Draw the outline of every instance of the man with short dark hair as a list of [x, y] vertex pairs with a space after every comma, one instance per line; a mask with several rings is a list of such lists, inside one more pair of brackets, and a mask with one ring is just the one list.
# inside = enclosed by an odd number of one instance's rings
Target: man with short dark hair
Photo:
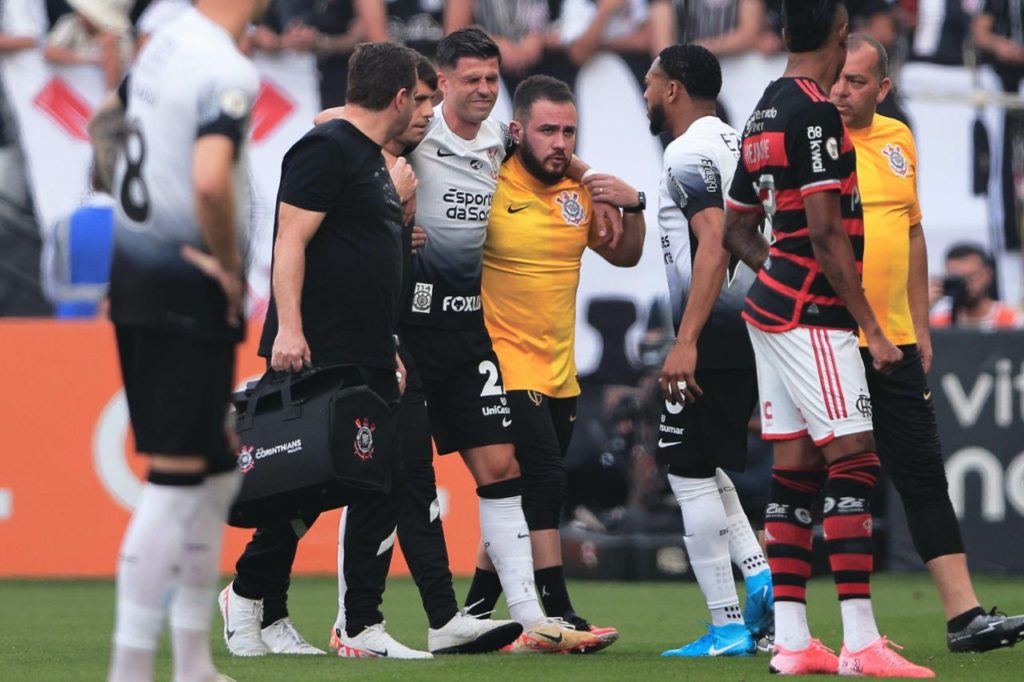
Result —
[[1018, 329], [1024, 327], [1024, 312], [1002, 301], [995, 297], [995, 271], [993, 259], [989, 252], [976, 244], [960, 243], [948, 249], [945, 259], [945, 281], [938, 285], [940, 294], [943, 298], [931, 313], [930, 320], [931, 326], [940, 328], [954, 326], [962, 328], [987, 329]]
[[501, 165], [512, 141], [507, 127], [491, 117], [499, 85], [500, 49], [481, 29], [469, 28], [450, 33], [438, 45], [439, 84], [444, 96], [422, 142], [408, 155], [419, 180], [416, 218], [429, 237], [413, 262], [412, 297], [402, 313], [402, 341], [421, 373], [435, 445], [441, 455], [458, 451], [477, 484], [481, 534], [507, 599], [511, 617], [525, 627], [520, 642], [525, 650], [571, 650], [594, 645], [598, 637], [578, 630], [558, 618], [546, 618], [537, 598], [528, 528], [522, 508], [520, 471], [515, 457], [511, 427], [513, 418], [503, 386], [501, 369], [484, 324], [480, 294], [481, 261], [487, 223]]
[[[772, 576], [731, 480], [722, 468], [743, 472], [746, 464], [747, 426], [758, 398], [753, 351], [741, 315], [744, 294], [755, 277], [749, 267], [730, 257], [722, 245], [725, 196], [731, 184], [740, 148], [739, 133], [716, 117], [715, 108], [723, 77], [717, 58], [699, 45], [673, 45], [662, 50], [647, 72], [645, 95], [652, 134], [669, 133], [673, 140], [665, 149], [659, 200], [659, 224], [676, 340], [664, 363], [660, 380], [665, 401], [661, 412], [657, 459], [668, 466], [668, 479], [683, 516], [683, 538], [689, 560], [712, 616], [707, 634], [692, 643], [663, 653], [667, 656], [746, 656], [755, 652], [755, 638], [772, 629]], [[741, 611], [732, 573], [733, 562], [739, 567], [747, 584], [746, 610]]]
[[[724, 238], [727, 248], [759, 274], [747, 296], [744, 313], [756, 359], [763, 437], [774, 442], [775, 464], [765, 529], [774, 589], [776, 636], [770, 670], [784, 674], [846, 674], [930, 678], [935, 673], [900, 656], [879, 633], [872, 609], [869, 580], [873, 566], [870, 501], [880, 468], [872, 431], [869, 391], [857, 345], [857, 327], [864, 332], [875, 369], [890, 373], [903, 356], [883, 332], [862, 290], [859, 271], [863, 250], [863, 225], [854, 149], [840, 116], [826, 94], [839, 75], [846, 57], [849, 14], [840, 0], [788, 0], [784, 7], [785, 39], [790, 53], [785, 75], [769, 85], [745, 127], [740, 161], [729, 193]], [[843, 646], [839, 658], [810, 634], [806, 617], [806, 583], [810, 573], [812, 513], [819, 491], [824, 493], [823, 525], [843, 619]], [[772, 219], [771, 247], [760, 230], [766, 215]]]
[[[517, 144], [514, 154], [502, 165], [488, 223], [483, 259], [482, 293], [485, 322], [500, 363], [513, 418], [512, 437], [523, 481], [522, 506], [531, 541], [534, 575], [546, 612], [600, 638], [588, 651], [603, 649], [619, 638], [615, 628], [593, 626], [577, 614], [570, 599], [563, 570], [559, 526], [567, 494], [567, 479], [564, 460], [573, 431], [579, 387], [575, 364], [575, 306], [582, 254], [588, 246], [615, 266], [633, 267], [641, 255], [645, 230], [642, 210], [625, 215], [623, 238], [614, 246], [604, 243], [594, 219], [591, 195], [580, 182], [565, 177], [575, 149], [577, 122], [576, 102], [568, 85], [550, 76], [536, 75], [523, 80], [515, 91], [510, 131]], [[501, 590], [490, 581], [475, 581], [466, 600], [477, 614], [493, 610]], [[478, 573], [494, 573], [483, 546], [478, 550]], [[626, 189], [635, 199], [638, 192]]]
[[[397, 331], [402, 259], [402, 210], [399, 196], [385, 165], [380, 148], [408, 127], [414, 108], [415, 52], [393, 43], [370, 43], [359, 46], [350, 60], [346, 118], [314, 127], [288, 151], [283, 161], [275, 231], [271, 305], [264, 326], [259, 351], [274, 371], [301, 371], [304, 367], [349, 364], [359, 366], [369, 387], [389, 403], [398, 404], [405, 374], [396, 358], [394, 336]], [[306, 643], [291, 624], [284, 602], [273, 604], [279, 611], [264, 618], [264, 595], [284, 595], [299, 538], [316, 519], [316, 515], [258, 529], [236, 564], [236, 577], [220, 595], [227, 647], [235, 655], [252, 656], [270, 652], [309, 654], [324, 653]], [[385, 577], [373, 568], [379, 549], [393, 536], [398, 510], [353, 529], [348, 541], [351, 571], [347, 570], [347, 634], [342, 642], [353, 650], [383, 652], [391, 658], [430, 658], [430, 653], [411, 650], [387, 635], [379, 609]], [[372, 503], [373, 495], [358, 495], [352, 504]]]
[[866, 295], [887, 333], [904, 354], [902, 360], [890, 375], [876, 372], [861, 340], [861, 350], [872, 400], [872, 417], [880, 462], [902, 498], [914, 546], [934, 579], [947, 617], [947, 644], [952, 651], [984, 651], [1013, 644], [1024, 635], [1024, 617], [1009, 617], [983, 611], [972, 586], [958, 520], [950, 500], [935, 415], [926, 378], [932, 359], [928, 314], [928, 271], [926, 247], [917, 192], [917, 155], [913, 135], [903, 123], [877, 113], [876, 108], [891, 88], [886, 49], [869, 35], [852, 34], [843, 73], [831, 89], [831, 96], [846, 124], [857, 153], [858, 182], [864, 208], [865, 245], [863, 278]]

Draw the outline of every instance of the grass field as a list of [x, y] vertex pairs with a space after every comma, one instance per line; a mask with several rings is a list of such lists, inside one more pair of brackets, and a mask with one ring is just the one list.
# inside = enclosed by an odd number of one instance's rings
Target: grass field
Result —
[[[572, 586], [574, 601], [583, 613], [597, 623], [617, 626], [623, 634], [618, 644], [593, 656], [509, 656], [443, 657], [430, 661], [340, 660], [333, 656], [238, 659], [228, 655], [220, 634], [220, 616], [215, 617], [214, 652], [220, 670], [242, 682], [277, 680], [315, 681], [396, 679], [423, 680], [479, 679], [552, 680], [638, 680], [673, 679], [726, 681], [768, 678], [766, 655], [745, 659], [688, 660], [659, 658], [658, 653], [701, 635], [707, 612], [695, 584], [611, 583], [574, 582]], [[1, 682], [101, 680], [105, 677], [115, 595], [111, 581], [0, 581], [0, 678]], [[882, 631], [904, 647], [911, 660], [934, 667], [940, 679], [982, 682], [1024, 679], [1024, 646], [977, 655], [952, 655], [946, 651], [944, 623], [934, 589], [926, 575], [876, 577], [874, 584], [876, 610]], [[293, 620], [311, 642], [324, 647], [336, 604], [336, 587], [332, 578], [296, 578], [289, 597]], [[427, 625], [414, 587], [410, 580], [394, 579], [389, 584], [384, 606], [390, 632], [407, 645], [425, 649]], [[837, 650], [842, 640], [837, 605], [829, 578], [813, 579], [810, 590], [810, 620], [815, 635]], [[978, 578], [975, 585], [985, 604], [996, 604], [1009, 613], [1024, 613], [1024, 579]], [[169, 653], [165, 642], [158, 657], [158, 679], [170, 680]], [[465, 594], [467, 585], [460, 581], [456, 593]]]

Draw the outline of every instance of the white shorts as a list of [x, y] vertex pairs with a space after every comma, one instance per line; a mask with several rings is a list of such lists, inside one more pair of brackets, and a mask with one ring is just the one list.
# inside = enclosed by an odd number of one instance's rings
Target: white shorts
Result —
[[755, 353], [762, 425], [762, 438], [766, 440], [788, 440], [808, 435], [818, 447], [838, 437], [872, 430], [871, 403], [857, 336], [853, 331], [799, 327], [784, 332], [768, 333], [748, 323], [747, 327]]

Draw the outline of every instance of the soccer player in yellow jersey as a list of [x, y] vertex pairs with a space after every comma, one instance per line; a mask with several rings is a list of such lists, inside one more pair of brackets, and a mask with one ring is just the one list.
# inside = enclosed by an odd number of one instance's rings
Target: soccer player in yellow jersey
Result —
[[[565, 455], [574, 426], [576, 399], [580, 392], [574, 357], [576, 295], [582, 254], [588, 246], [615, 266], [630, 267], [639, 262], [645, 233], [642, 195], [615, 177], [595, 174], [589, 179], [600, 179], [603, 192], [617, 197], [618, 208], [624, 208], [623, 235], [614, 245], [600, 237], [589, 190], [565, 175], [576, 144], [577, 113], [572, 92], [563, 81], [540, 75], [525, 79], [514, 92], [511, 131], [518, 148], [502, 166], [490, 213], [483, 257], [482, 300], [486, 325], [499, 360], [512, 414], [513, 438], [523, 481], [523, 507], [531, 539], [537, 588], [548, 616], [563, 618], [579, 630], [588, 630], [599, 636], [606, 647], [619, 636], [614, 628], [595, 628], [576, 614], [570, 601], [563, 573], [558, 526], [566, 495]], [[467, 603], [475, 613], [492, 609], [501, 589], [486, 553], [481, 551]]]
[[928, 293], [926, 249], [916, 185], [917, 156], [913, 135], [902, 122], [876, 114], [876, 108], [889, 92], [888, 59], [884, 46], [865, 34], [850, 35], [844, 71], [831, 90], [831, 99], [839, 110], [855, 146], [858, 178], [864, 215], [865, 243], [863, 279], [866, 295], [886, 334], [903, 352], [903, 359], [891, 374], [884, 375], [875, 370], [860, 339], [871, 399], [872, 418], [880, 460], [903, 500], [914, 544], [937, 586], [946, 612], [949, 650], [956, 652], [983, 651], [1013, 644], [1024, 636], [1024, 616], [1008, 617], [983, 611], [973, 590], [957, 520], [948, 493], [935, 417], [925, 376], [931, 365], [932, 353], [928, 327]]

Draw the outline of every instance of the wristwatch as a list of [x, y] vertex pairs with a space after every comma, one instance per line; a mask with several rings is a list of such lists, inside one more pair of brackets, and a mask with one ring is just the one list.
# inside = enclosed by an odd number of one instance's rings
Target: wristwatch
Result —
[[646, 200], [645, 193], [639, 190], [638, 195], [638, 204], [632, 207], [627, 207], [623, 208], [623, 212], [628, 213], [638, 213], [644, 211], [646, 208]]

